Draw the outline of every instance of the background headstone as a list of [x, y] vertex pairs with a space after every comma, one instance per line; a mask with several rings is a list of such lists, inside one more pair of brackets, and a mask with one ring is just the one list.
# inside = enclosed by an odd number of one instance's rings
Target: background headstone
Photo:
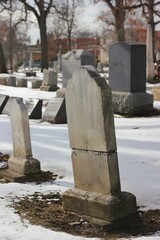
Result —
[[56, 124], [65, 124], [67, 123], [66, 110], [65, 102], [65, 98], [57, 97], [53, 97], [49, 102], [43, 115], [42, 120], [45, 121]]
[[95, 55], [86, 50], [78, 49], [79, 50], [74, 50], [70, 51], [63, 55], [62, 56], [62, 85], [64, 89], [66, 87], [69, 80], [71, 79], [73, 71], [83, 65], [90, 65], [95, 66], [96, 64], [96, 62]]
[[56, 72], [52, 70], [44, 69], [43, 72], [43, 80], [42, 85], [40, 89], [44, 91], [56, 91], [58, 89], [57, 84], [57, 72]]
[[146, 49], [145, 45], [141, 44], [123, 43], [115, 43], [110, 46], [109, 53], [109, 84], [112, 90], [112, 96], [114, 112], [116, 113], [129, 114], [133, 116], [136, 115], [142, 115], [153, 112], [153, 96], [146, 92]]
[[7, 178], [11, 178], [13, 180], [23, 179], [25, 176], [35, 174], [39, 174], [40, 172], [40, 162], [32, 157], [32, 151], [30, 135], [29, 122], [28, 114], [26, 106], [24, 104], [22, 99], [18, 98], [10, 98], [10, 103], [11, 107], [9, 108], [10, 112], [9, 113], [11, 124], [12, 133], [13, 153], [11, 157], [9, 158], [8, 163], [8, 169], [1, 171], [0, 174], [7, 177]]

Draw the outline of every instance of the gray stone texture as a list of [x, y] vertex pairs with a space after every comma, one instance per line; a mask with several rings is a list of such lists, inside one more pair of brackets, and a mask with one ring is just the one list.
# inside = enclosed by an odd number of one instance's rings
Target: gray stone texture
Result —
[[133, 115], [143, 115], [149, 113], [151, 113], [153, 110], [153, 95], [152, 95], [148, 93], [143, 93], [137, 92], [139, 93], [121, 92], [113, 91], [112, 94], [112, 99], [114, 111], [116, 113], [120, 113]]
[[82, 66], [81, 68], [74, 71], [72, 78], [69, 82], [65, 92], [68, 124], [70, 142], [71, 148], [86, 150], [107, 152], [111, 152], [116, 150], [116, 146], [115, 131], [113, 114], [112, 99], [111, 91], [105, 79], [100, 77], [97, 71], [95, 71], [95, 68], [91, 66]]
[[9, 86], [14, 86], [15, 88], [16, 84], [16, 77], [14, 76], [7, 76], [6, 79], [6, 85]]
[[73, 170], [75, 186], [76, 187], [82, 190], [93, 192], [97, 192], [101, 193], [106, 194], [117, 192], [120, 190], [120, 184], [119, 173], [117, 157], [117, 153], [115, 152], [98, 152], [94, 151], [76, 150], [74, 149], [72, 152], [72, 158]]
[[69, 81], [65, 93], [68, 126], [70, 143], [72, 150], [72, 160], [75, 189], [66, 191], [63, 195], [63, 203], [64, 209], [76, 213], [85, 217], [99, 225], [110, 225], [112, 224], [137, 212], [136, 199], [132, 194], [121, 192], [117, 153], [113, 112], [111, 90], [105, 79], [100, 77], [97, 70], [92, 66], [82, 66], [74, 71], [72, 77]]
[[27, 79], [25, 78], [16, 78], [16, 86], [19, 87], [27, 87]]
[[8, 166], [10, 171], [16, 172], [20, 174], [27, 174], [37, 172], [41, 171], [40, 170], [40, 165], [39, 161], [33, 158], [32, 157], [32, 152], [30, 135], [29, 124], [28, 113], [26, 107], [21, 99], [12, 98], [11, 100], [10, 117], [12, 133], [13, 153], [11, 157], [8, 161]]
[[145, 92], [146, 90], [146, 46], [142, 44], [117, 43], [110, 45], [109, 54], [109, 84], [112, 90], [112, 91], [131, 92], [131, 93], [138, 92]]
[[65, 98], [59, 98], [55, 97], [50, 100], [42, 117], [42, 120], [45, 121], [56, 124], [65, 124], [67, 123], [66, 110], [65, 102]]
[[62, 55], [62, 85], [64, 89], [67, 86], [68, 82], [72, 77], [72, 75], [75, 69], [79, 68], [81, 66], [86, 65], [90, 65], [95, 66], [96, 64], [96, 62], [95, 55], [85, 50], [81, 49], [76, 49], [78, 50], [73, 50], [66, 53], [67, 54]]
[[123, 218], [125, 218], [133, 214], [136, 214], [137, 210], [136, 205], [136, 200], [135, 196], [130, 193], [124, 192], [120, 192], [114, 195], [108, 195], [100, 193], [94, 192], [85, 191], [78, 189], [75, 188], [74, 190], [70, 190], [66, 191], [63, 195], [63, 207], [69, 211], [78, 213], [79, 214], [88, 218], [89, 221], [94, 222], [99, 225], [109, 225], [115, 223], [113, 222], [118, 220], [121, 222]]
[[57, 72], [56, 72], [52, 70], [44, 69], [43, 72], [43, 81], [42, 85], [40, 89], [43, 91], [56, 91], [58, 89], [57, 84]]

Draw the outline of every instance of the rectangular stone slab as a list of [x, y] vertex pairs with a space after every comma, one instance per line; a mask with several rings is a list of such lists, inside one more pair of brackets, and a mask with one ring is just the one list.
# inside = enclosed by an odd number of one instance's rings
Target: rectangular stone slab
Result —
[[102, 221], [106, 221], [103, 224], [106, 222], [106, 224], [110, 224], [115, 221], [120, 220], [132, 214], [136, 214], [137, 211], [136, 200], [135, 196], [133, 194], [126, 192], [120, 192], [115, 195], [109, 195], [92, 192], [84, 191], [77, 189], [71, 189], [66, 191], [63, 195], [63, 206], [65, 210], [77, 213], [81, 216], [87, 216], [88, 219], [92, 221], [93, 218], [97, 219], [97, 224], [101, 225]]
[[72, 152], [72, 158], [73, 168], [75, 187], [76, 187], [82, 190], [93, 192], [97, 192], [105, 194], [116, 192], [120, 191], [120, 183], [118, 165], [117, 154], [116, 152], [110, 153], [97, 152], [93, 151], [75, 150], [75, 148]]
[[45, 111], [42, 118], [43, 121], [47, 121], [51, 123], [62, 124], [67, 123], [66, 117], [66, 113], [65, 100], [64, 98], [52, 98], [49, 102]]

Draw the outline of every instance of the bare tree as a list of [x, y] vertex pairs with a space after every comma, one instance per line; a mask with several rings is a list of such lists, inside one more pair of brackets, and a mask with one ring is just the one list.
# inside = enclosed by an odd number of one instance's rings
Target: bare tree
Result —
[[114, 25], [116, 32], [118, 42], [119, 41], [125, 41], [125, 26], [126, 14], [134, 9], [138, 8], [142, 5], [135, 0], [94, 0], [91, 2], [95, 3], [102, 2], [106, 3], [109, 8], [110, 9], [112, 14], [114, 18]]
[[138, 0], [141, 6], [142, 10], [142, 14], [145, 18], [147, 22], [151, 27], [152, 31], [153, 43], [153, 55], [155, 58], [155, 29], [156, 25], [160, 23], [160, 1], [156, 0]]
[[53, 3], [53, 0], [46, 1], [44, 0], [33, 0], [32, 2], [34, 2], [34, 5], [31, 5], [31, 2], [32, 1], [27, 0], [19, 0], [20, 2], [24, 4], [26, 11], [29, 11], [33, 13], [37, 20], [40, 32], [41, 48], [41, 70], [42, 72], [44, 68], [48, 69], [48, 49], [47, 32], [47, 18], [48, 16]]
[[[76, 12], [79, 5], [80, 5], [80, 1], [78, 0], [60, 0], [62, 1], [57, 1], [54, 5], [55, 12], [56, 12], [59, 19], [63, 22], [64, 26], [66, 26], [67, 32], [68, 46], [68, 50], [71, 50], [72, 48], [72, 36], [73, 32], [76, 22], [77, 12]], [[83, 4], [83, 1], [81, 1], [81, 4]]]

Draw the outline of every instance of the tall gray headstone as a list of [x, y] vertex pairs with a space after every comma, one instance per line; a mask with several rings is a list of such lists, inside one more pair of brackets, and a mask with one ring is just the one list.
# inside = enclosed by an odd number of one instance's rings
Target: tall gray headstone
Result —
[[88, 51], [81, 49], [77, 49], [79, 50], [73, 50], [68, 52], [62, 56], [62, 85], [64, 89], [66, 87], [69, 80], [71, 79], [73, 71], [83, 65], [90, 65], [95, 66], [96, 64], [96, 62], [95, 55], [91, 53]]
[[75, 189], [66, 191], [63, 195], [63, 204], [65, 209], [86, 216], [91, 221], [95, 220], [97, 224], [109, 225], [119, 221], [123, 218], [136, 213], [136, 198], [131, 193], [121, 192], [119, 174], [114, 122], [111, 90], [104, 78], [101, 78], [95, 68], [91, 66], [84, 66], [74, 71], [72, 78], [68, 83], [65, 93], [68, 125], [70, 144], [72, 151], [72, 159]]
[[142, 44], [126, 43], [115, 43], [110, 46], [109, 53], [109, 84], [113, 92], [113, 102], [114, 112], [117, 113], [136, 115], [138, 114], [142, 115], [153, 111], [153, 95], [146, 93], [146, 46]]

